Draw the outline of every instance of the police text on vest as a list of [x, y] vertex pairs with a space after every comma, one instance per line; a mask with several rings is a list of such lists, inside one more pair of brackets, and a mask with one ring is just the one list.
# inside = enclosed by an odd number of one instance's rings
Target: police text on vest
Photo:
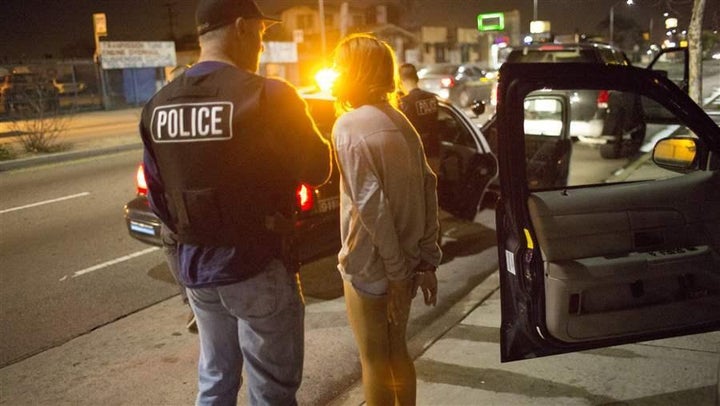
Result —
[[231, 102], [212, 102], [210, 103], [193, 103], [159, 106], [154, 109], [150, 128], [154, 142], [186, 142], [227, 140], [232, 138], [232, 126], [231, 122], [233, 106]]

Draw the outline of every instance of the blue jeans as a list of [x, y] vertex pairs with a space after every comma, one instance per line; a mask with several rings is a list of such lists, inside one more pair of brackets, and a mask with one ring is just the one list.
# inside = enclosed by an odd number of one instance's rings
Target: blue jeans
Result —
[[249, 279], [238, 283], [210, 288], [186, 289], [197, 320], [200, 343], [200, 354], [198, 366], [199, 388], [196, 405], [236, 405], [238, 392], [242, 384], [242, 369], [244, 365], [250, 405], [296, 405], [295, 395], [301, 383], [304, 352], [304, 305], [297, 275], [289, 272], [279, 260], [273, 260], [264, 271]]

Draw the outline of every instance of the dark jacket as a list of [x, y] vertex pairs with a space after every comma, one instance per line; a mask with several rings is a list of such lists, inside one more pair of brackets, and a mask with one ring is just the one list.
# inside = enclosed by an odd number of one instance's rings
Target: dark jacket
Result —
[[[205, 63], [205, 67], [190, 70], [160, 90], [143, 109], [140, 129], [145, 147], [146, 170], [152, 207], [161, 220], [176, 234], [179, 242], [190, 247], [233, 247], [231, 255], [221, 255], [224, 260], [233, 256], [236, 263], [243, 263], [242, 269], [222, 270], [222, 283], [231, 283], [235, 273], [240, 280], [263, 269], [272, 258], [281, 258], [281, 236], [266, 229], [265, 218], [277, 212], [291, 214], [295, 187], [300, 181], [316, 185], [323, 183], [328, 178], [330, 167], [330, 151], [307, 114], [305, 103], [290, 85], [280, 80], [265, 78], [221, 63]], [[185, 266], [192, 286], [214, 284], [212, 275], [202, 275], [204, 270], [200, 263]]]

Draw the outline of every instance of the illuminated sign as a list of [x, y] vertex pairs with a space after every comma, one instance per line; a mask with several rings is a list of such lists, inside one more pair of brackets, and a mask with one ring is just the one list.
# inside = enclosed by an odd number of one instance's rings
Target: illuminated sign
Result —
[[535, 34], [550, 32], [551, 30], [551, 25], [550, 21], [545, 21], [535, 20], [530, 22], [530, 33]]
[[104, 41], [99, 43], [102, 57], [101, 63], [103, 69], [113, 69], [136, 68], [176, 66], [177, 64], [176, 60], [175, 45], [173, 41], [152, 41], [148, 42], [118, 41]]
[[102, 36], [107, 36], [107, 21], [105, 13], [97, 13], [93, 15], [93, 22], [95, 35], [99, 37]]
[[504, 20], [504, 13], [488, 13], [486, 14], [480, 14], [477, 16], [478, 26], [478, 31], [501, 31], [505, 29]]

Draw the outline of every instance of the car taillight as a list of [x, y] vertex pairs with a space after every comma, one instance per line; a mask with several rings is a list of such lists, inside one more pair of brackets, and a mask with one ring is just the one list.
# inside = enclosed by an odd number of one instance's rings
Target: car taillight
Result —
[[136, 174], [136, 188], [137, 194], [143, 196], [147, 196], [147, 184], [144, 172], [144, 167], [141, 163], [138, 167]]
[[597, 101], [597, 108], [608, 108], [608, 104], [610, 93], [609, 95], [609, 91], [605, 90], [602, 90], [598, 92]]
[[300, 184], [296, 190], [296, 198], [297, 204], [301, 212], [306, 212], [311, 210], [314, 206], [314, 195], [313, 188], [306, 184]]
[[455, 84], [455, 82], [453, 78], [447, 77], [449, 78], [442, 78], [440, 82], [442, 87], [446, 88], [450, 88], [454, 86]]

